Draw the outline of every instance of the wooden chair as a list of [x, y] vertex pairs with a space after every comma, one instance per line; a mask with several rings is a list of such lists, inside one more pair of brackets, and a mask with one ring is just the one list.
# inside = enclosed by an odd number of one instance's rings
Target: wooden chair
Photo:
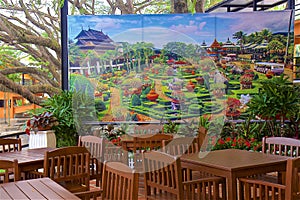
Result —
[[103, 161], [117, 162], [121, 162], [125, 164], [129, 163], [128, 162], [127, 157], [128, 159], [128, 152], [124, 150], [123, 149], [121, 146], [117, 146], [110, 142], [105, 140], [104, 144], [104, 150]]
[[91, 155], [90, 168], [90, 180], [95, 179], [96, 179], [96, 186], [99, 187], [102, 174], [103, 164], [104, 146], [104, 139], [99, 137], [93, 136], [79, 136], [78, 145], [79, 146], [83, 146], [87, 148]]
[[142, 153], [146, 151], [157, 150], [159, 150], [162, 146], [162, 141], [165, 140], [169, 140], [173, 138], [173, 135], [167, 134], [157, 133], [159, 134], [155, 134], [148, 137], [133, 137], [133, 146], [132, 150], [133, 154], [134, 166], [135, 169], [140, 172], [143, 168], [142, 163]]
[[89, 191], [90, 187], [89, 183], [90, 179], [90, 154], [87, 148], [83, 147], [73, 146], [65, 147], [45, 152], [44, 169], [44, 177], [48, 177], [52, 179], [73, 193], [87, 191]]
[[[8, 152], [21, 151], [22, 149], [21, 140], [20, 138], [16, 139], [6, 138], [1, 138], [0, 141], [0, 153]], [[6, 172], [10, 174], [8, 175], [12, 175], [14, 173], [3, 169], [0, 166], [0, 177], [6, 177], [5, 173], [2, 172]], [[19, 177], [19, 174], [18, 175]]]
[[163, 133], [163, 125], [155, 124], [151, 124], [147, 125], [139, 125], [134, 127], [134, 134], [152, 134]]
[[13, 177], [14, 181], [18, 181], [19, 179], [19, 173], [18, 164], [18, 160], [15, 159], [14, 161], [4, 160], [0, 160], [0, 164], [1, 172], [0, 176], [1, 178], [0, 183], [2, 182], [6, 183], [10, 181], [10, 176], [13, 172]]
[[[283, 156], [293, 157], [297, 157], [300, 156], [300, 140], [292, 138], [282, 137], [263, 137], [262, 142], [262, 152], [265, 153]], [[278, 173], [269, 173], [265, 175], [261, 175], [261, 179], [266, 180], [267, 180], [279, 183], [285, 181], [285, 173], [280, 172]]]
[[21, 151], [22, 149], [21, 140], [20, 138], [16, 139], [5, 138], [1, 138], [0, 141], [0, 153], [5, 152]]
[[182, 172], [180, 158], [169, 155], [163, 152], [153, 151], [149, 152], [143, 153], [144, 176], [145, 194], [145, 199], [175, 199], [180, 200], [187, 199], [191, 200], [198, 199], [204, 200], [208, 199], [217, 200], [222, 199], [226, 199], [226, 192], [225, 187], [226, 183], [224, 178], [216, 177], [212, 177], [206, 178], [190, 181], [182, 182]]
[[131, 169], [130, 167], [123, 163], [117, 162], [105, 162], [104, 166], [103, 175], [103, 181], [102, 188], [103, 192], [102, 195], [102, 199], [112, 199], [133, 200], [137, 200], [138, 198], [138, 173], [136, 173], [136, 171]]
[[138, 174], [133, 170], [129, 167], [123, 163], [119, 162], [105, 162], [104, 164], [101, 190], [93, 191], [86, 193], [87, 192], [79, 193], [75, 194], [82, 199], [86, 199], [97, 198], [101, 193], [101, 199], [106, 200], [118, 199], [123, 200], [138, 200]]
[[300, 167], [300, 157], [297, 158], [292, 158], [287, 161], [286, 173], [286, 177], [285, 184], [279, 184], [258, 179], [248, 178], [239, 178], [239, 199], [250, 200], [256, 199], [259, 200], [273, 200], [277, 199], [288, 200], [300, 200], [300, 188], [298, 175]]
[[162, 143], [162, 151], [168, 154], [175, 156], [180, 156], [184, 154], [187, 154], [199, 152], [200, 148], [199, 150], [198, 138], [190, 137], [184, 137], [180, 138], [176, 138], [169, 140], [163, 140]]
[[[173, 156], [179, 156], [179, 157], [184, 154], [188, 154], [197, 153], [200, 151], [199, 140], [197, 137], [182, 137], [180, 138], [176, 138], [169, 140], [163, 140], [162, 145], [162, 151]], [[197, 179], [206, 177], [210, 177], [214, 175], [205, 172], [199, 171], [193, 171], [189, 169], [183, 169], [183, 179], [184, 181]]]
[[287, 156], [292, 157], [296, 157], [300, 156], [300, 140], [298, 139], [282, 137], [263, 137], [262, 142], [262, 152], [276, 155]]

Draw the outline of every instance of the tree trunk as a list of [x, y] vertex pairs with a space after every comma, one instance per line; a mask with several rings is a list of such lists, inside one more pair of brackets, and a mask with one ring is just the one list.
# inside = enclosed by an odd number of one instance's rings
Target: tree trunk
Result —
[[188, 11], [188, 9], [187, 0], [171, 0], [171, 6], [174, 6], [173, 8], [171, 7], [171, 12], [175, 11], [173, 12], [175, 13], [187, 13]]
[[205, 1], [203, 0], [197, 0], [196, 2], [195, 9], [196, 13], [204, 13], [205, 12], [204, 7]]

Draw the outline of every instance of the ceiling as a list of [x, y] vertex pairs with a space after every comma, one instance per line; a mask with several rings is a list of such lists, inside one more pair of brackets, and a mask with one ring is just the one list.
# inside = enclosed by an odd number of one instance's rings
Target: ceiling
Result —
[[205, 11], [206, 13], [215, 12], [243, 12], [260, 11], [267, 10], [276, 6], [281, 5], [287, 3], [287, 4], [290, 9], [294, 8], [295, 0], [224, 0], [219, 3], [209, 8]]

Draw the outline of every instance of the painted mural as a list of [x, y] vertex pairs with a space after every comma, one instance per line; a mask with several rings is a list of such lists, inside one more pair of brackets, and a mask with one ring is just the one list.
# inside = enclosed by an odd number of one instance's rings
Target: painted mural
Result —
[[253, 95], [258, 93], [259, 80], [270, 78], [284, 74], [292, 77], [293, 43], [293, 26], [289, 24], [293, 16], [291, 11], [270, 12], [199, 14], [138, 15], [68, 16], [68, 30], [70, 87], [74, 87], [74, 80], [83, 84], [85, 89], [90, 84], [89, 94], [94, 97], [98, 121], [134, 121], [189, 120], [212, 114], [222, 115], [230, 119], [235, 119], [241, 117], [247, 108], [247, 104]]

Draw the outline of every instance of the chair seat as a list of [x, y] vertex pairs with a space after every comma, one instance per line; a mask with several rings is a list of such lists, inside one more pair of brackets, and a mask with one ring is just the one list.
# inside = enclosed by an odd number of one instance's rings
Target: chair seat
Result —
[[84, 185], [82, 185], [70, 182], [60, 182], [59, 184], [65, 188], [69, 191], [73, 193], [82, 192], [84, 192], [88, 190], [88, 188]]

